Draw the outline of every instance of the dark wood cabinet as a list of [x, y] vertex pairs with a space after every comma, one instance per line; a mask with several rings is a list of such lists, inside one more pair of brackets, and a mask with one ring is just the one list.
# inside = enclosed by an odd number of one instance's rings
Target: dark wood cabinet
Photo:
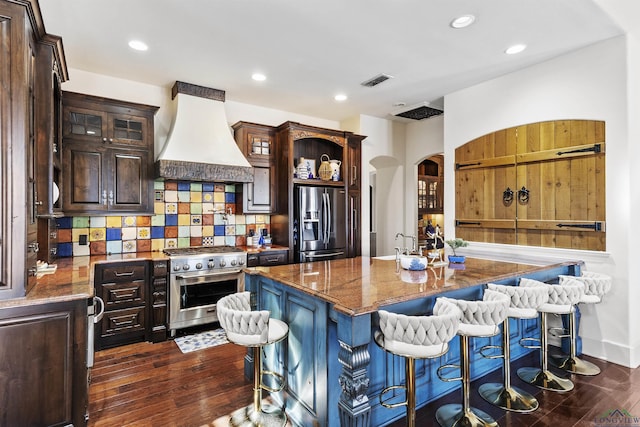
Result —
[[261, 252], [253, 253], [249, 253], [247, 256], [247, 267], [266, 266], [281, 265], [288, 264], [288, 250], [269, 250]]
[[0, 389], [3, 395], [2, 415], [0, 424], [4, 426], [40, 426], [85, 425], [88, 405], [87, 342], [87, 300], [78, 300], [0, 309], [0, 342], [2, 365], [0, 369]]
[[[346, 249], [348, 254], [360, 254], [360, 239], [354, 237], [352, 231], [359, 219], [360, 213], [360, 144], [365, 137], [348, 132], [315, 127], [293, 122], [285, 122], [276, 129], [276, 147], [278, 155], [275, 160], [277, 195], [277, 203], [283, 215], [271, 216], [271, 233], [275, 243], [289, 247], [289, 262], [294, 262], [294, 197], [296, 185], [341, 187], [347, 192], [354, 191], [357, 197], [347, 198], [344, 208], [348, 219], [345, 228], [346, 240], [350, 246]], [[323, 153], [327, 155], [329, 159], [341, 162], [340, 181], [326, 181], [319, 179], [302, 179], [294, 175], [295, 168], [302, 157], [316, 161], [315, 168], [312, 172], [315, 177], [318, 171]]]
[[66, 214], [153, 214], [153, 118], [157, 107], [129, 103], [68, 92], [63, 92], [63, 191], [63, 209]]
[[348, 228], [347, 251], [347, 257], [355, 257], [361, 255], [361, 211], [361, 175], [362, 171], [361, 166], [361, 145], [362, 141], [365, 137], [360, 135], [348, 134], [347, 139], [348, 143], [347, 148], [347, 156], [346, 169], [348, 170], [347, 179], [348, 200], [347, 213]]
[[168, 261], [151, 261], [151, 271], [152, 275], [150, 281], [150, 295], [147, 306], [148, 316], [148, 320], [150, 339], [153, 343], [167, 340], [167, 289], [169, 278], [169, 270]]
[[239, 122], [233, 125], [235, 140], [242, 152], [253, 167], [254, 181], [243, 184], [238, 200], [239, 208], [238, 212], [247, 213], [277, 213], [276, 199], [275, 171], [273, 166], [275, 131], [274, 127], [246, 122]]
[[43, 56], [48, 48], [56, 60], [61, 76], [66, 76], [66, 67], [60, 39], [45, 32], [38, 4], [34, 1], [9, 2], [0, 0], [0, 159], [0, 199], [2, 203], [0, 214], [0, 300], [24, 296], [34, 286], [39, 247], [38, 234], [38, 216], [45, 207], [39, 191], [39, 182], [48, 178], [41, 175], [39, 151], [41, 141], [50, 137], [51, 130], [46, 123], [41, 123], [42, 114], [52, 96], [52, 87], [45, 84], [51, 69], [39, 65], [48, 61]]
[[95, 348], [97, 350], [135, 342], [140, 342], [146, 340], [146, 307], [147, 301], [146, 294], [148, 286], [148, 262], [143, 260], [100, 264], [95, 265], [94, 286], [96, 295], [104, 300], [105, 310], [102, 320], [96, 324], [95, 337], [96, 337]]
[[35, 108], [36, 124], [35, 180], [36, 184], [35, 199], [38, 233], [37, 240], [39, 248], [38, 259], [50, 263], [55, 262], [57, 255], [57, 232], [54, 219], [64, 215], [62, 211], [62, 200], [59, 189], [63, 187], [62, 179], [61, 94], [61, 83], [67, 79], [65, 67], [61, 65], [61, 59], [59, 53], [61, 49], [61, 39], [57, 38], [47, 37], [37, 46], [36, 71], [36, 97], [38, 101]]

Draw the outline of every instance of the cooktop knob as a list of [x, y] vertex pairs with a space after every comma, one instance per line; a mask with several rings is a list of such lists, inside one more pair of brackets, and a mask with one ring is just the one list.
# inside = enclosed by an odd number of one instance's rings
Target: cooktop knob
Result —
[[223, 258], [221, 261], [220, 259], [219, 266], [222, 267], [226, 266], [226, 262]]
[[178, 271], [180, 270], [180, 266], [178, 265], [174, 265], [173, 269], [174, 271]]
[[189, 264], [184, 264], [183, 267], [184, 270], [189, 270], [190, 268]]
[[215, 267], [215, 265], [214, 261], [209, 261], [207, 265], [209, 269], [211, 269]]
[[231, 261], [231, 265], [234, 266], [236, 265], [236, 260], [234, 259], [232, 260]]
[[240, 259], [239, 258], [238, 263], [240, 266], [244, 265], [245, 262], [244, 259]]
[[201, 269], [203, 267], [202, 263], [197, 263], [195, 267], [197, 268], [195, 269]]

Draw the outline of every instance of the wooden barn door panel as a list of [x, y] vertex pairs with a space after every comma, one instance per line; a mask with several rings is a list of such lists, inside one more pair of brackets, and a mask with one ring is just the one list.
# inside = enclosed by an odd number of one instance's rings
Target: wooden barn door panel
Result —
[[511, 244], [515, 243], [515, 205], [503, 203], [503, 192], [508, 188], [515, 191], [515, 133], [511, 128], [481, 137], [456, 150], [456, 236], [469, 240]]
[[[606, 250], [605, 227], [605, 134], [604, 121], [566, 120], [524, 125], [496, 132], [474, 140], [456, 150], [456, 236], [469, 240], [496, 243], [515, 243], [520, 245], [594, 250]], [[514, 193], [513, 203], [505, 203], [501, 194], [508, 186]], [[516, 227], [512, 231], [505, 227], [510, 219]], [[511, 155], [514, 160], [512, 166], [506, 166]]]

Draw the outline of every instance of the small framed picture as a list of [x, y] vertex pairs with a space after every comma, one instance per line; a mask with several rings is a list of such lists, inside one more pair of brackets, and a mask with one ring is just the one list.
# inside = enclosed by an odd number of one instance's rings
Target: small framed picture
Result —
[[316, 166], [316, 161], [312, 159], [305, 159], [305, 164], [307, 165], [307, 169], [309, 173], [309, 178], [315, 178], [317, 173]]

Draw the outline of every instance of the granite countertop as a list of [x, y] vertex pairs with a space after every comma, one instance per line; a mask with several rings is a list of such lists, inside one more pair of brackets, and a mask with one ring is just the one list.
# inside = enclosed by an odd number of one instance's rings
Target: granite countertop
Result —
[[333, 304], [336, 310], [352, 316], [376, 311], [380, 307], [391, 304], [439, 294], [445, 292], [504, 279], [547, 269], [551, 267], [577, 264], [573, 261], [530, 264], [473, 258], [468, 257], [463, 269], [453, 269], [445, 265], [420, 271], [396, 270], [396, 261], [364, 257], [328, 261], [267, 267], [255, 267], [246, 269], [247, 273], [261, 275], [297, 289]]
[[59, 258], [56, 262], [57, 267], [55, 273], [45, 274], [38, 274], [36, 286], [24, 297], [0, 301], [0, 308], [41, 304], [51, 302], [67, 301], [71, 300], [92, 298], [94, 295], [93, 278], [95, 263], [116, 262], [131, 260], [168, 260], [167, 256], [161, 252], [138, 253], [94, 256], [85, 256], [69, 258]]
[[[0, 300], [0, 308], [40, 304], [51, 302], [93, 298], [94, 294], [93, 277], [95, 263], [102, 263], [137, 260], [169, 260], [168, 256], [162, 252], [146, 252], [142, 253], [136, 253], [90, 256], [83, 256], [57, 259], [55, 264], [57, 267], [55, 273], [45, 274], [38, 274], [37, 281], [32, 290], [24, 297], [5, 300]], [[255, 253], [282, 250], [288, 250], [288, 247], [274, 245], [269, 248], [245, 246], [238, 247], [250, 253]]]

